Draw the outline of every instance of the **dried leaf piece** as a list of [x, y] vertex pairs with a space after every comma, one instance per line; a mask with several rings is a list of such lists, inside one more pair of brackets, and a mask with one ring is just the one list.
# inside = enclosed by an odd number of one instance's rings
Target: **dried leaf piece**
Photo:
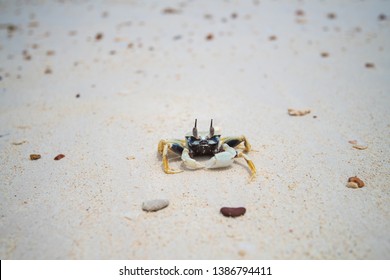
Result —
[[361, 188], [365, 186], [365, 183], [359, 178], [355, 176], [354, 177], [350, 177], [348, 180], [349, 184], [351, 182], [356, 183], [359, 188]]
[[21, 145], [27, 142], [28, 141], [24, 140], [20, 142], [12, 142], [12, 145]]
[[360, 150], [364, 150], [368, 148], [368, 146], [364, 145], [353, 145], [353, 148]]
[[353, 145], [352, 147], [359, 150], [364, 150], [368, 148], [368, 146], [364, 141], [358, 140], [351, 140], [347, 142]]
[[41, 158], [41, 155], [39, 154], [30, 154], [30, 160], [37, 160]]
[[292, 109], [288, 109], [288, 114], [291, 116], [303, 116], [308, 114], [312, 111], [308, 110], [300, 110]]

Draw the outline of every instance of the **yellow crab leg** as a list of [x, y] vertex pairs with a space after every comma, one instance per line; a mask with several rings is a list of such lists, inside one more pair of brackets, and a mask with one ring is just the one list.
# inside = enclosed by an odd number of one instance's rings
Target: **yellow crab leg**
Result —
[[247, 139], [244, 135], [240, 135], [242, 136], [234, 137], [223, 137], [221, 140], [223, 145], [223, 143], [225, 143], [234, 148], [235, 147], [239, 145], [239, 144], [243, 142], [244, 144], [245, 149], [244, 150], [245, 152], [249, 152], [251, 150], [251, 146]]
[[237, 155], [237, 157], [241, 157], [245, 159], [251, 171], [251, 179], [255, 178], [256, 176], [256, 172], [257, 174], [256, 168], [253, 162], [248, 156], [241, 152], [240, 151]]
[[161, 153], [162, 153], [162, 158], [163, 162], [164, 172], [168, 174], [174, 174], [179, 173], [184, 171], [182, 170], [174, 170], [169, 167], [168, 158], [168, 148], [169, 150], [172, 146], [172, 144], [167, 142], [163, 140], [162, 139], [159, 143], [158, 148], [158, 152]]

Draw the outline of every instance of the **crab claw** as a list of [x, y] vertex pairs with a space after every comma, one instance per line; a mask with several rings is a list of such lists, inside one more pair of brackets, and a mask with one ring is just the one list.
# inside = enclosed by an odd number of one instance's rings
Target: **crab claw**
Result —
[[200, 163], [197, 161], [193, 159], [189, 156], [189, 150], [186, 148], [184, 148], [182, 154], [181, 158], [183, 161], [185, 165], [188, 169], [200, 169], [205, 167]]
[[205, 167], [210, 169], [215, 168], [220, 168], [230, 166], [233, 162], [236, 155], [237, 154], [234, 148], [232, 148], [226, 144], [224, 144], [223, 147], [225, 151], [215, 154], [211, 159], [206, 162]]
[[210, 159], [205, 163], [205, 167], [209, 169], [216, 168], [220, 168], [229, 166], [233, 163], [234, 159], [234, 156], [230, 155], [232, 154], [228, 152], [220, 152]]

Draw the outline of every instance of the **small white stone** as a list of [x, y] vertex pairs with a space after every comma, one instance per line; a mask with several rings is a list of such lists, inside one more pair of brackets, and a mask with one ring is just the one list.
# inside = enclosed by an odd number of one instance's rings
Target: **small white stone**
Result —
[[146, 211], [150, 212], [151, 211], [157, 211], [162, 209], [168, 206], [169, 205], [169, 201], [166, 199], [153, 199], [155, 200], [150, 200], [143, 202], [142, 207], [143, 210]]

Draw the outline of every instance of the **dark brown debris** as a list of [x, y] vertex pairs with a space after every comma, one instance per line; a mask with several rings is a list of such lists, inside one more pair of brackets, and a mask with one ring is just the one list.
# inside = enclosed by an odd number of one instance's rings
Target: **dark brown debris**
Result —
[[295, 16], [304, 16], [305, 14], [305, 12], [304, 11], [299, 9], [300, 10], [296, 10], [295, 14], [297, 15]]
[[236, 217], [244, 215], [246, 212], [246, 208], [242, 207], [222, 207], [220, 210], [221, 214], [227, 217]]
[[97, 33], [95, 36], [95, 40], [98, 41], [102, 39], [103, 38], [103, 34], [101, 33]]
[[44, 71], [45, 74], [52, 74], [52, 69], [50, 67], [46, 67], [46, 69]]
[[55, 160], [60, 160], [66, 156], [62, 154], [58, 154], [54, 159]]
[[173, 8], [168, 7], [162, 10], [163, 15], [164, 14], [179, 14], [180, 12], [180, 10]]
[[206, 36], [206, 40], [210, 41], [214, 39], [214, 35], [210, 33]]
[[273, 35], [271, 35], [270, 37], [269, 35], [269, 40], [272, 41], [273, 41], [277, 40], [277, 36]]
[[382, 21], [386, 20], [387, 18], [388, 17], [384, 14], [380, 14], [378, 17], [379, 20]]
[[329, 53], [327, 52], [323, 52], [322, 51], [321, 56], [325, 58], [328, 57], [329, 57]]

